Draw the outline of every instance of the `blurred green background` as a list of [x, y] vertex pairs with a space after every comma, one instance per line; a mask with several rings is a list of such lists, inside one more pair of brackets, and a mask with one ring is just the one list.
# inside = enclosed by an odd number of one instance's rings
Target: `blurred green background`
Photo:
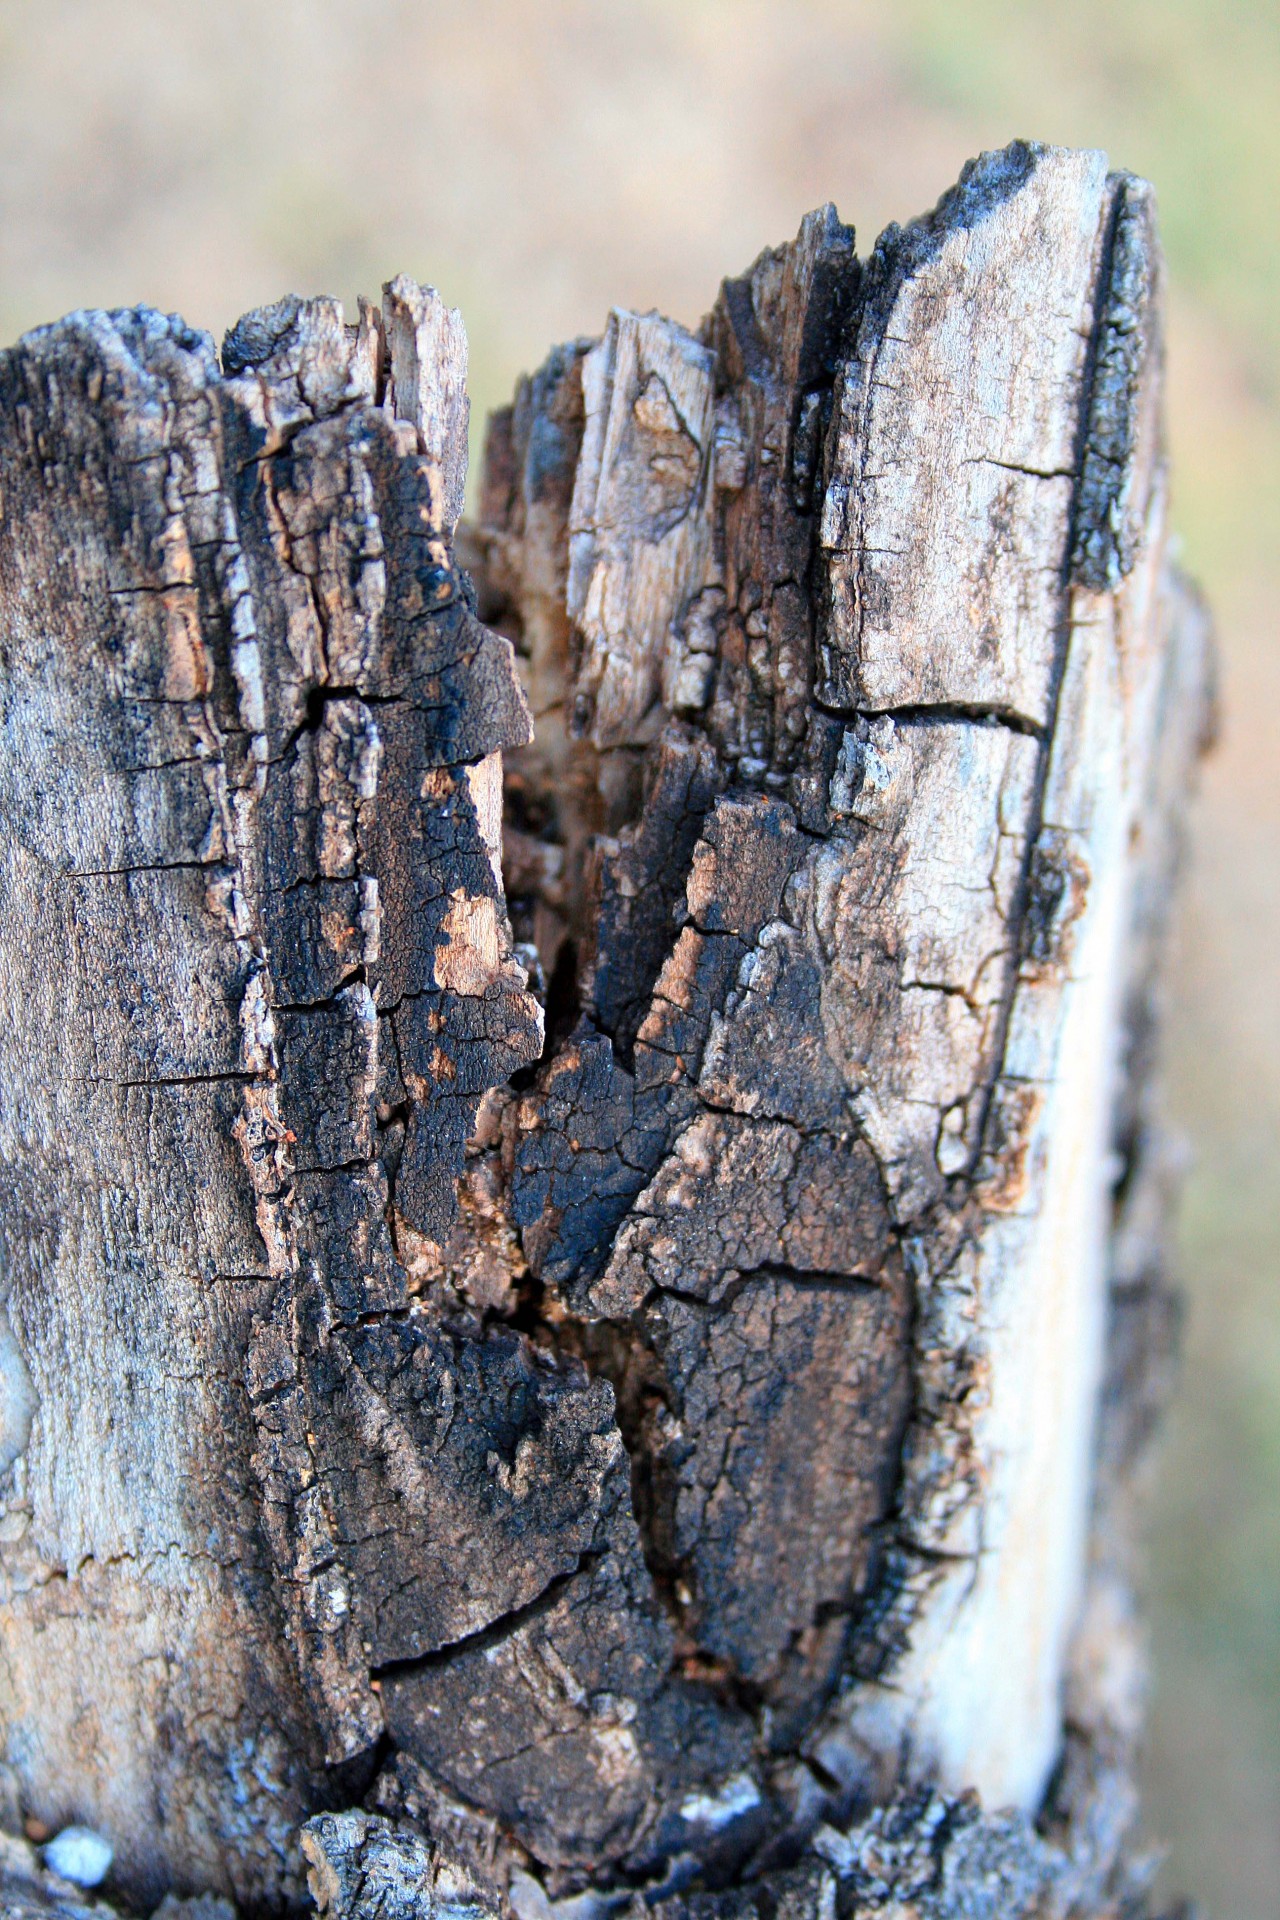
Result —
[[867, 249], [881, 225], [931, 205], [970, 154], [1018, 135], [1098, 147], [1157, 184], [1172, 280], [1169, 394], [1177, 527], [1218, 614], [1224, 670], [1224, 736], [1203, 780], [1183, 909], [1169, 1052], [1173, 1105], [1195, 1155], [1179, 1232], [1190, 1309], [1180, 1396], [1170, 1420], [1152, 1519], [1148, 1581], [1155, 1678], [1146, 1778], [1149, 1829], [1170, 1848], [1163, 1884], [1200, 1897], [1220, 1920], [1280, 1917], [1280, 711], [1280, 246], [1280, 4], [1197, 0], [592, 0], [219, 0], [0, 0], [0, 336], [81, 306], [150, 302], [219, 332], [247, 306], [293, 291], [372, 292], [400, 268], [434, 282], [463, 309], [471, 338], [476, 421], [556, 339], [598, 330], [610, 302], [656, 307], [695, 323], [723, 275], [793, 233], [804, 210], [831, 197]]

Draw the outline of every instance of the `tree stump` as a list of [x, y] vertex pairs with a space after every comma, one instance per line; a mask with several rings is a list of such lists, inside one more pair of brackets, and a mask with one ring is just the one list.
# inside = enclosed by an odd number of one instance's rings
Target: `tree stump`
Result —
[[[1208, 728], [1208, 621], [1169, 559], [1160, 406], [1160, 269], [1150, 190], [1090, 155], [1018, 144], [974, 163], [928, 217], [885, 233], [865, 261], [830, 207], [722, 291], [701, 330], [615, 310], [601, 338], [557, 350], [490, 425], [478, 525], [464, 525], [466, 337], [436, 293], [400, 279], [350, 327], [333, 301], [291, 299], [245, 317], [222, 344], [147, 310], [72, 315], [0, 356], [0, 1582], [0, 1724], [11, 1814], [98, 1828], [116, 1847], [111, 1894], [143, 1911], [171, 1893], [278, 1911], [311, 1893], [332, 1917], [444, 1911], [595, 1920], [628, 1906], [690, 1920], [1134, 1913], [1143, 1876], [1127, 1849], [1141, 1668], [1127, 1583], [1133, 1486], [1173, 1323], [1160, 1250], [1171, 1174], [1153, 1076], [1164, 930], [1190, 774]], [[72, 1898], [11, 1841], [14, 1913]]]

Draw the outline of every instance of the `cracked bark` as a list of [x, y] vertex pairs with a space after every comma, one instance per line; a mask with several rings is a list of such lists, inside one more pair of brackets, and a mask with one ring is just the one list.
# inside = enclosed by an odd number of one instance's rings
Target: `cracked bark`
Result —
[[1136, 1913], [1141, 1872], [1128, 1851], [1139, 1662], [1127, 1586], [1132, 1494], [1172, 1323], [1160, 1252], [1169, 1173], [1154, 1072], [1163, 933], [1187, 785], [1207, 727], [1207, 622], [1167, 555], [1160, 420], [1160, 273], [1149, 190], [1092, 156], [1019, 145], [975, 163], [929, 217], [883, 235], [865, 262], [830, 208], [724, 288], [699, 332], [619, 310], [598, 339], [558, 349], [490, 424], [478, 524], [459, 528], [466, 438], [465, 337], [436, 295], [400, 279], [349, 328], [333, 302], [289, 300], [244, 318], [222, 345], [147, 311], [71, 316], [1, 358], [0, 1190], [5, 1789], [17, 1811], [110, 1834], [118, 1898], [215, 1893], [268, 1909], [312, 1895], [335, 1919], [394, 1910], [601, 1914], [635, 1901], [681, 1917]]

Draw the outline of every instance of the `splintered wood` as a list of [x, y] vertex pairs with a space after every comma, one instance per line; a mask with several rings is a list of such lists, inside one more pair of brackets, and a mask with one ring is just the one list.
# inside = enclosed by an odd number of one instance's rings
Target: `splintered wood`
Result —
[[466, 451], [465, 339], [456, 313], [403, 277], [350, 328], [333, 302], [290, 300], [245, 317], [222, 346], [148, 311], [71, 316], [0, 357], [0, 993], [1, 1710], [12, 1798], [48, 1822], [87, 1817], [115, 1842], [118, 1887], [137, 1902], [200, 1886], [265, 1906], [301, 1896], [300, 1822], [325, 1807], [303, 1836], [313, 1894], [328, 1914], [503, 1912], [534, 1920], [593, 1888], [600, 1915], [639, 1889], [666, 1916], [992, 1913], [1104, 1911], [1120, 1895], [1134, 1721], [1125, 1607], [1127, 1491], [1167, 1297], [1159, 1273], [1161, 1147], [1150, 1048], [1182, 797], [1206, 728], [1207, 623], [1166, 556], [1158, 255], [1149, 190], [1090, 155], [1018, 145], [974, 163], [930, 216], [884, 235], [865, 262], [830, 207], [723, 290], [700, 331], [617, 310], [598, 339], [558, 349], [490, 424], [478, 525], [459, 531]]

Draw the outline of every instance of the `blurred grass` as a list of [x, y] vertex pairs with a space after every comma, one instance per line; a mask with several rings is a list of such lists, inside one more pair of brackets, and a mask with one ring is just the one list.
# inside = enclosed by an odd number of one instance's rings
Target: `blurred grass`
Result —
[[6, 337], [74, 306], [149, 301], [215, 331], [287, 287], [354, 297], [402, 269], [434, 282], [466, 312], [476, 424], [554, 340], [598, 329], [611, 300], [698, 320], [721, 276], [791, 234], [806, 208], [833, 197], [867, 249], [881, 224], [922, 211], [974, 152], [1020, 135], [1097, 147], [1156, 182], [1171, 276], [1169, 404], [1177, 523], [1220, 617], [1226, 724], [1197, 811], [1171, 1023], [1172, 1098], [1197, 1154], [1180, 1225], [1180, 1260], [1190, 1300], [1186, 1361], [1153, 1513], [1149, 1586], [1156, 1678], [1147, 1779], [1150, 1830], [1172, 1842], [1166, 1884], [1201, 1896], [1220, 1920], [1280, 1920], [1280, 689], [1280, 258], [1274, 209], [1280, 184], [1280, 4], [1267, 0], [609, 0], [271, 0], [0, 0], [0, 332]]

